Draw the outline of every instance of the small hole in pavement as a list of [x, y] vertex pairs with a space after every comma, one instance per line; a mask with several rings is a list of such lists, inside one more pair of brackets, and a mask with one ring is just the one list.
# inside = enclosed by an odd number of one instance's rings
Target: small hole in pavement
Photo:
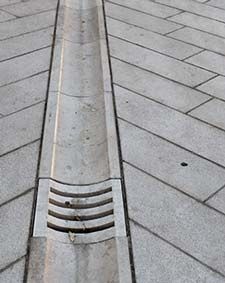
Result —
[[67, 202], [66, 200], [65, 205], [70, 206], [70, 202], [68, 200]]
[[189, 163], [183, 162], [182, 161], [181, 166], [185, 167], [189, 165], [187, 164]]

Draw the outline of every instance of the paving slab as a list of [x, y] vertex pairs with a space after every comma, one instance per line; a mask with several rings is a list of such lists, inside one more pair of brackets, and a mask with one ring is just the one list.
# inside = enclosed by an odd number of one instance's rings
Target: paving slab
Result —
[[194, 28], [216, 35], [220, 36], [224, 38], [225, 36], [225, 24], [222, 22], [220, 22], [210, 19], [200, 16], [186, 12], [183, 13], [170, 18], [170, 21], [178, 23]]
[[206, 202], [206, 203], [220, 211], [224, 213], [225, 215], [225, 189], [223, 188], [222, 190], [217, 193]]
[[221, 76], [217, 76], [219, 77], [214, 78], [211, 80], [205, 83], [198, 87], [196, 88], [204, 92], [219, 98], [225, 100], [225, 77]]
[[1, 40], [16, 36], [41, 29], [54, 25], [55, 17], [55, 11], [49, 11], [38, 14], [22, 18], [18, 18], [9, 22], [1, 23], [0, 28], [0, 40]]
[[121, 60], [142, 68], [168, 78], [192, 87], [197, 85], [202, 82], [216, 75], [212, 73], [186, 63], [166, 56], [130, 43], [124, 41], [113, 37], [109, 37], [110, 48], [111, 56], [115, 57]]
[[124, 95], [117, 96], [116, 100], [118, 116], [139, 126], [172, 142], [219, 164], [225, 167], [225, 154], [224, 150], [225, 132], [214, 127], [197, 120], [194, 118], [168, 108], [155, 102], [149, 100], [134, 93], [124, 93]]
[[8, 268], [4, 270], [4, 271], [0, 273], [0, 282], [9, 283], [21, 283], [23, 282], [24, 274], [25, 262], [25, 258], [22, 258], [22, 259], [12, 265]]
[[207, 5], [209, 5], [220, 8], [225, 9], [225, 2], [222, 0], [211, 0], [207, 2]]
[[203, 265], [172, 246], [161, 239], [158, 238], [132, 221], [130, 222], [131, 230], [131, 234], [133, 245], [134, 260], [136, 277], [137, 283], [149, 282], [160, 283], [173, 283], [175, 282], [180, 283], [184, 282], [189, 283], [208, 283], [212, 282], [214, 283], [225, 282], [224, 278]]
[[1, 249], [0, 267], [1, 269], [23, 256], [27, 254], [27, 243], [29, 235], [30, 220], [31, 216], [33, 201], [33, 191], [21, 197], [14, 200], [6, 205], [0, 206], [0, 227], [1, 231], [0, 238], [0, 251]]
[[148, 13], [155, 16], [159, 17], [166, 18], [170, 16], [174, 15], [180, 12], [180, 10], [162, 5], [154, 2], [151, 2], [147, 0], [110, 0], [109, 2], [127, 7], [141, 12]]
[[0, 184], [1, 190], [0, 201], [0, 205], [5, 202], [23, 193], [27, 190], [35, 186], [36, 173], [37, 169], [39, 148], [40, 144], [38, 141], [34, 143], [26, 146], [19, 149], [0, 158]]
[[31, 105], [45, 100], [46, 96], [46, 92], [48, 79], [48, 72], [44, 72], [44, 73], [28, 78], [22, 80], [15, 83], [10, 84], [6, 86], [0, 87], [0, 113], [4, 116], [22, 109]]
[[185, 59], [185, 58], [200, 52], [202, 49], [182, 42], [174, 40], [147, 30], [140, 28], [109, 18], [107, 21], [108, 31], [109, 34], [114, 36], [128, 41], [144, 47], [151, 49], [172, 57], [179, 59]]
[[0, 61], [8, 59], [12, 57], [18, 56], [29, 52], [49, 46], [52, 44], [53, 31], [53, 27], [51, 27], [46, 29], [22, 35], [1, 41], [0, 60]]
[[44, 103], [41, 103], [34, 106], [28, 108], [24, 110], [8, 116], [4, 117], [0, 119], [0, 131], [3, 135], [3, 136], [0, 142], [0, 155], [4, 154], [14, 149], [22, 146], [38, 139], [41, 137], [42, 126], [42, 122], [44, 107]]
[[40, 13], [44, 11], [56, 9], [57, 1], [58, 0], [43, 0], [35, 1], [31, 0], [29, 1], [22, 1], [18, 3], [11, 5], [3, 7], [3, 10], [12, 14], [18, 17], [22, 17], [33, 14]]
[[208, 51], [204, 51], [200, 53], [200, 54], [192, 56], [192, 57], [186, 60], [185, 61], [204, 68], [214, 72], [218, 74], [225, 75], [225, 57], [221, 55]]
[[225, 54], [225, 39], [208, 33], [197, 30], [190, 28], [187, 27], [171, 33], [168, 36], [173, 38], [196, 45], [202, 48], [206, 49], [223, 54], [224, 56]]
[[[219, 189], [225, 184], [225, 177], [224, 175], [225, 171], [217, 166], [186, 151], [164, 140], [138, 128], [123, 121], [119, 121], [123, 159], [128, 162], [171, 185], [176, 187], [186, 193], [193, 196], [198, 199], [204, 200]], [[184, 162], [187, 166], [181, 166]]]
[[13, 19], [17, 18], [16, 17], [4, 11], [0, 11], [0, 23], [3, 22]]
[[[224, 264], [225, 256], [224, 248], [225, 242], [225, 216], [203, 205], [145, 174], [131, 167], [125, 166], [125, 180], [127, 192], [129, 217], [134, 220], [172, 244], [187, 253], [190, 254], [199, 261], [211, 268], [223, 274], [223, 279], [225, 282], [225, 268]], [[210, 280], [207, 282], [215, 282]]]
[[191, 116], [196, 117], [211, 124], [216, 126], [225, 130], [225, 102], [215, 99], [212, 100], [206, 103], [194, 110], [189, 113]]
[[182, 25], [174, 23], [149, 15], [133, 10], [106, 2], [105, 6], [106, 10], [106, 15], [113, 18], [133, 25], [139, 27], [157, 32], [161, 34], [165, 34], [169, 32], [171, 32], [181, 27], [182, 27]]
[[41, 72], [49, 70], [50, 60], [51, 48], [48, 47], [38, 51], [18, 57], [12, 59], [12, 60], [8, 61], [8, 60], [0, 63], [0, 67], [1, 79], [0, 86], [1, 86], [14, 82], [21, 80], [25, 78]]

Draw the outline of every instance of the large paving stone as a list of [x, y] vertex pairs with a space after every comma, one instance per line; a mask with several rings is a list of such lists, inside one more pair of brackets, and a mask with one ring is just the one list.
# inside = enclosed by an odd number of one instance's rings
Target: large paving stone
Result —
[[223, 54], [225, 54], [225, 39], [211, 34], [190, 28], [187, 27], [169, 34], [169, 37], [175, 38], [191, 44], [193, 44], [203, 48]]
[[[199, 199], [204, 200], [213, 193], [222, 187], [225, 183], [225, 170], [203, 159], [161, 139], [127, 123], [120, 120], [120, 130], [122, 150], [122, 155], [124, 160], [131, 163], [145, 171], [169, 184], [174, 186], [187, 193]], [[188, 166], [182, 166], [183, 161]]]
[[23, 283], [25, 263], [25, 258], [22, 258], [22, 259], [0, 273], [0, 282], [5, 283]]
[[137, 283], [148, 283], [152, 282], [157, 283], [196, 283], [196, 282], [201, 283], [214, 283], [225, 282], [224, 278], [203, 265], [162, 240], [158, 238], [139, 226], [130, 221], [131, 229], [131, 234], [135, 266], [135, 270]]
[[0, 29], [0, 40], [26, 33], [30, 32], [44, 28], [54, 25], [55, 15], [55, 11], [48, 11], [40, 14], [30, 16], [22, 18], [19, 18], [8, 22], [2, 23], [1, 22]]
[[166, 6], [146, 0], [110, 0], [110, 2], [124, 6], [128, 7], [129, 8], [137, 10], [141, 12], [148, 13], [155, 16], [165, 18], [176, 14], [179, 13], [180, 10]]
[[198, 89], [216, 97], [220, 98], [224, 100], [225, 100], [225, 77], [221, 76], [219, 76], [215, 78], [198, 87]]
[[7, 153], [7, 152], [24, 145], [35, 140], [40, 138], [41, 136], [42, 125], [43, 119], [44, 103], [42, 103], [37, 105], [18, 112], [9, 116], [0, 119], [0, 132], [2, 133], [2, 137], [0, 141], [0, 155]]
[[219, 210], [224, 213], [225, 213], [225, 189], [223, 189], [220, 191], [207, 201], [208, 204], [213, 207]]
[[[209, 99], [210, 97], [202, 93], [192, 89], [156, 75], [152, 73], [113, 58], [111, 58], [112, 67], [113, 71], [113, 77], [114, 83], [118, 84], [133, 91], [172, 107], [184, 112], [186, 112], [200, 104]], [[116, 93], [120, 91], [120, 87], [115, 86]]]
[[13, 152], [0, 158], [0, 192], [1, 190], [0, 199], [0, 204], [11, 199], [12, 198], [35, 186], [35, 180], [37, 172], [37, 167], [39, 148], [39, 142], [31, 144]]
[[23, 79], [32, 75], [45, 71], [49, 69], [51, 48], [46, 48], [41, 50], [9, 60], [0, 63], [0, 67], [1, 79], [0, 86]]
[[43, 73], [20, 81], [0, 88], [0, 112], [2, 115], [6, 115], [24, 108], [28, 106], [42, 101], [46, 98], [47, 84], [48, 76], [48, 72]]
[[141, 27], [145, 29], [154, 31], [163, 34], [173, 31], [177, 29], [182, 26], [178, 24], [170, 22], [150, 15], [147, 15], [143, 13], [120, 6], [109, 3], [106, 3], [106, 15], [118, 20], [120, 20], [133, 25], [136, 26]]
[[186, 12], [172, 17], [170, 20], [171, 21], [185, 25], [191, 27], [210, 33], [221, 36], [221, 37], [225, 37], [225, 24], [222, 22], [220, 22], [210, 19], [200, 16]]
[[212, 73], [186, 63], [166, 56], [130, 43], [124, 41], [116, 38], [110, 37], [109, 39], [111, 56], [115, 57], [147, 70], [168, 78], [182, 83], [189, 86], [195, 86], [216, 75]]
[[197, 55], [195, 55], [185, 61], [193, 64], [197, 66], [199, 66], [214, 72], [218, 74], [225, 75], [225, 57], [221, 55], [208, 51], [204, 51]]
[[191, 151], [215, 162], [225, 166], [225, 150], [224, 152], [225, 135], [224, 131], [220, 130], [179, 112], [168, 108], [134, 93], [124, 92], [123, 95], [116, 96], [116, 100], [118, 113], [119, 116], [143, 128]]
[[225, 102], [215, 99], [214, 99], [204, 104], [191, 112], [190, 111], [191, 116], [197, 117], [198, 118], [202, 120], [212, 124], [225, 130]]
[[[128, 204], [129, 216], [136, 221], [184, 251], [190, 254], [205, 264], [225, 275], [225, 216], [205, 206], [167, 186], [145, 174], [131, 167], [125, 166], [125, 175]], [[215, 282], [213, 280], [207, 282]]]
[[159, 52], [172, 57], [179, 59], [183, 59], [201, 51], [201, 49], [197, 47], [160, 35], [153, 32], [142, 29], [110, 18], [107, 19], [108, 32], [109, 34], [139, 45]]
[[0, 263], [0, 270], [6, 266], [12, 262], [25, 255], [27, 251], [27, 243], [29, 235], [30, 220], [33, 202], [33, 191], [7, 204], [0, 207], [0, 227], [1, 231], [0, 236], [0, 248], [1, 252]]

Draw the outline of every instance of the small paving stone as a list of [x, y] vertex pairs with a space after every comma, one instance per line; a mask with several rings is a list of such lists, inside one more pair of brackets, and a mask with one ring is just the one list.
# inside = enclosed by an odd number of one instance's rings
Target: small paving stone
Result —
[[214, 96], [222, 99], [225, 100], [225, 77], [221, 76], [219, 76], [209, 81], [204, 84], [203, 84], [196, 89], [198, 89], [203, 91]]
[[135, 271], [137, 283], [149, 282], [160, 283], [164, 282], [171, 283], [177, 282], [194, 283], [198, 282], [199, 283], [212, 282], [214, 283], [225, 282], [224, 278], [216, 273], [213, 272], [209, 269], [169, 244], [158, 238], [136, 224], [130, 221], [132, 241], [133, 245], [133, 250], [135, 267]]
[[198, 118], [211, 124], [221, 128], [225, 130], [225, 102], [215, 99], [214, 99], [210, 101], [197, 108], [189, 113], [190, 115]]
[[6, 12], [2, 11], [0, 11], [0, 23], [3, 22], [16, 18], [16, 17]]
[[147, 130], [183, 147], [223, 166], [225, 166], [225, 150], [224, 152], [225, 135], [224, 131], [220, 130], [179, 112], [168, 108], [134, 93], [128, 94], [121, 96], [117, 96], [116, 100], [118, 116], [137, 125]]
[[120, 130], [121, 140], [123, 159], [128, 162], [171, 185], [172, 185], [189, 194], [199, 199], [204, 200], [219, 189], [225, 184], [225, 170], [209, 162], [166, 141], [134, 126], [120, 120]]
[[0, 141], [0, 155], [4, 154], [14, 149], [22, 146], [35, 140], [40, 138], [41, 134], [43, 113], [44, 109], [44, 103], [42, 103], [31, 107], [24, 110], [0, 119], [0, 132], [2, 133], [2, 137]]
[[223, 75], [225, 75], [225, 57], [221, 55], [208, 51], [204, 51], [197, 55], [195, 55], [185, 61], [193, 64], [197, 66], [199, 66], [214, 72]]
[[172, 17], [171, 16], [170, 21], [171, 21], [185, 25], [191, 27], [216, 35], [220, 36], [224, 38], [225, 36], [225, 24], [221, 22], [220, 22], [210, 19], [196, 15], [186, 12]]
[[51, 48], [47, 48], [40, 50], [29, 54], [14, 58], [15, 59], [5, 61], [0, 63], [0, 67], [1, 79], [0, 86], [23, 79], [30, 76], [49, 69]]
[[169, 37], [175, 38], [191, 44], [194, 44], [205, 49], [220, 53], [225, 55], [225, 38], [223, 38], [200, 31], [190, 28], [187, 27], [169, 34]]
[[207, 201], [207, 205], [208, 204], [213, 207], [222, 212], [225, 213], [225, 189], [223, 189], [220, 191]]
[[26, 146], [19, 149], [0, 158], [0, 186], [1, 190], [0, 199], [0, 204], [10, 200], [12, 198], [35, 186], [35, 182], [37, 167], [39, 151], [39, 141], [34, 143]]
[[0, 87], [0, 114], [6, 115], [24, 108], [36, 103], [43, 101], [46, 97], [46, 92], [48, 76], [48, 72], [43, 73], [20, 81], [6, 86]]
[[4, 270], [4, 271], [0, 273], [0, 282], [5, 283], [20, 283], [24, 282], [24, 276], [25, 262], [25, 258], [23, 258], [17, 262], [13, 264], [8, 268]]
[[[209, 99], [210, 97], [202, 93], [172, 81], [168, 80], [149, 72], [115, 59], [112, 58], [111, 60], [113, 72], [113, 76], [114, 82], [124, 87], [148, 97], [184, 112], [186, 112], [191, 109]], [[114, 88], [119, 89], [116, 85]]]
[[225, 4], [224, 0], [209, 0], [211, 1], [207, 2], [207, 5], [210, 5], [216, 7], [225, 9]]
[[33, 192], [31, 192], [17, 199], [16, 199], [9, 203], [0, 207], [0, 231], [1, 229], [0, 238], [0, 248], [1, 252], [0, 263], [0, 270], [12, 262], [23, 256], [27, 253], [27, 242], [29, 235], [30, 220], [31, 216], [33, 201]]
[[156, 0], [156, 2], [168, 5], [179, 9], [197, 14], [198, 14], [205, 17], [211, 18], [216, 20], [225, 22], [225, 12], [224, 10], [213, 7], [207, 6], [209, 5], [204, 5], [200, 3], [198, 3], [192, 0], [187, 1], [185, 0]]
[[48, 11], [40, 14], [30, 16], [22, 18], [19, 18], [8, 22], [2, 23], [1, 22], [0, 29], [0, 40], [26, 33], [30, 32], [44, 28], [46, 28], [52, 25], [54, 25], [55, 15], [55, 11]]
[[3, 9], [8, 12], [19, 17], [23, 17], [29, 15], [38, 13], [49, 10], [55, 9], [57, 4], [57, 0], [40, 0], [36, 1], [21, 1], [20, 3], [16, 3], [16, 4], [4, 7]]
[[167, 20], [160, 19], [153, 16], [142, 13], [120, 6], [111, 4], [112, 3], [106, 3], [106, 15], [118, 20], [131, 24], [135, 26], [141, 27], [145, 29], [154, 31], [163, 34], [170, 32], [177, 29], [182, 26], [178, 24], [166, 21]]
[[155, 52], [135, 45], [116, 38], [110, 37], [109, 39], [111, 55], [112, 56], [137, 66], [174, 80], [190, 86], [194, 86], [216, 75], [212, 73], [191, 65]]
[[[183, 194], [149, 176], [131, 167], [125, 166], [125, 180], [128, 204], [129, 217], [174, 245], [197, 259], [203, 263], [220, 272], [225, 275], [225, 255], [224, 251], [225, 247], [225, 216], [207, 207]], [[207, 277], [203, 282], [215, 282], [214, 279], [210, 280]]]
[[107, 22], [108, 28], [108, 32], [109, 34], [142, 46], [159, 52], [173, 57], [179, 59], [183, 59], [201, 51], [202, 49], [193, 46], [179, 41], [174, 40], [147, 30], [140, 28], [109, 18]]
[[141, 12], [148, 13], [155, 16], [165, 18], [176, 14], [179, 13], [180, 10], [173, 8], [168, 7], [154, 2], [151, 2], [147, 0], [110, 0], [110, 2], [131, 8], [137, 10]]

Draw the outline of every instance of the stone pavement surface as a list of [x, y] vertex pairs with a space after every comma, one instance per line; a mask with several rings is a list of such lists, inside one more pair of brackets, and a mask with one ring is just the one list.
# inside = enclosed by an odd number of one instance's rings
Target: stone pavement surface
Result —
[[36, 180], [38, 169], [39, 155], [46, 98], [54, 27], [57, 2], [56, 0], [23, 1], [17, 0], [0, 0], [0, 131], [1, 135], [0, 142], [0, 244], [0, 282], [5, 283], [23, 282], [25, 273], [28, 249], [28, 241], [32, 222], [33, 206], [35, 200]]
[[118, 124], [127, 200], [135, 275], [138, 283], [206, 282], [210, 283], [225, 282], [225, 121], [225, 0], [111, 0], [105, 2], [107, 28]]

